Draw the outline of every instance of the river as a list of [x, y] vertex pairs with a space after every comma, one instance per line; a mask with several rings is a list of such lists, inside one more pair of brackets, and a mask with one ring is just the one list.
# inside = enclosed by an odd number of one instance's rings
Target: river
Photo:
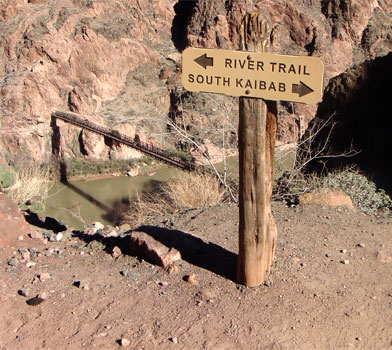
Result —
[[[181, 170], [174, 168], [159, 168], [152, 177], [146, 175], [131, 177], [111, 177], [81, 181], [71, 181], [67, 184], [59, 183], [54, 184], [49, 193], [49, 197], [45, 203], [45, 209], [42, 215], [52, 217], [62, 220], [69, 226], [75, 229], [82, 229], [93, 222], [98, 221], [104, 224], [114, 225], [117, 221], [122, 210], [126, 209], [129, 199], [134, 197], [138, 192], [147, 191], [157, 182], [166, 181], [177, 176]], [[229, 174], [238, 174], [238, 158], [232, 158], [227, 161]], [[222, 163], [216, 165], [219, 171], [223, 171], [224, 167]]]

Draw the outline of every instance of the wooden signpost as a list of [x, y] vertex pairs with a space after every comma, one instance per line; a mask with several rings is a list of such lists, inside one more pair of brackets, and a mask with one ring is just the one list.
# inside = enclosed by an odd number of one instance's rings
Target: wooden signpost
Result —
[[249, 286], [257, 286], [263, 283], [270, 270], [275, 254], [277, 231], [271, 210], [271, 201], [273, 182], [274, 156], [277, 110], [277, 105], [275, 101], [282, 100], [307, 103], [321, 102], [324, 65], [317, 57], [279, 55], [267, 53], [269, 42], [269, 30], [267, 21], [258, 13], [246, 14], [243, 20], [240, 33], [241, 37], [240, 51], [188, 48], [183, 53], [183, 86], [188, 90], [220, 93], [240, 97], [239, 102], [239, 194], [239, 249], [237, 275], [237, 282]]

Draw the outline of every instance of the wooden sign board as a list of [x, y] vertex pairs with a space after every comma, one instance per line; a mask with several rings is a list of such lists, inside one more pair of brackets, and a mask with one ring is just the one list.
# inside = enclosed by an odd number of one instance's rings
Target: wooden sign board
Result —
[[183, 87], [190, 91], [219, 93], [234, 96], [254, 97], [277, 101], [279, 100], [314, 104], [322, 100], [324, 66], [321, 60], [315, 57], [307, 56], [300, 56], [280, 55], [271, 53], [213, 49], [188, 48], [182, 52], [183, 67], [182, 78]]

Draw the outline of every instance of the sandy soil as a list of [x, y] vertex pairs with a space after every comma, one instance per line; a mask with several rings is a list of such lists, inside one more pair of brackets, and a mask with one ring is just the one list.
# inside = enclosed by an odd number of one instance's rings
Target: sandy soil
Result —
[[[130, 255], [122, 255], [116, 259], [98, 245], [88, 245], [76, 238], [49, 243], [39, 248], [42, 253], [32, 261], [37, 264], [29, 268], [23, 262], [13, 267], [6, 264], [17, 250], [6, 247], [0, 251], [0, 346], [0, 350], [69, 349], [116, 349], [122, 347], [133, 349], [208, 349], [215, 350], [238, 349], [392, 349], [392, 219], [375, 219], [353, 211], [316, 206], [288, 208], [281, 203], [273, 203], [273, 210], [278, 228], [277, 257], [267, 284], [254, 288], [246, 288], [233, 282], [237, 247], [238, 225], [238, 209], [234, 206], [220, 206], [208, 209], [196, 209], [164, 218], [158, 218], [149, 224], [187, 232], [202, 238], [206, 243], [196, 256], [176, 263], [178, 270], [172, 268], [171, 273], [144, 260]], [[34, 299], [38, 305], [28, 305], [27, 301], [39, 294], [46, 300]], [[31, 247], [33, 241], [18, 241], [19, 246]], [[184, 276], [195, 274], [193, 284], [184, 280]]]

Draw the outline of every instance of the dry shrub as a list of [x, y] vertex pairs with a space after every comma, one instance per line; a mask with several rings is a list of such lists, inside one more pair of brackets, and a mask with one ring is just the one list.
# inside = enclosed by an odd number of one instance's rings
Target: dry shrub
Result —
[[163, 191], [167, 196], [172, 206], [176, 211], [189, 208], [202, 207], [207, 207], [215, 205], [222, 202], [224, 200], [226, 193], [224, 189], [219, 184], [218, 180], [210, 175], [204, 174], [184, 173], [177, 179], [169, 181], [162, 186]]
[[226, 190], [221, 186], [216, 178], [210, 175], [190, 173], [182, 173], [180, 176], [167, 182], [161, 184], [151, 192], [139, 194], [131, 201], [129, 209], [123, 216], [122, 221], [128, 223], [133, 227], [137, 227], [146, 222], [149, 218], [186, 209], [198, 207], [209, 207], [223, 202], [228, 199]]
[[22, 206], [28, 202], [43, 202], [47, 197], [49, 191], [53, 183], [50, 180], [50, 172], [48, 168], [40, 168], [31, 166], [21, 169], [16, 172], [16, 176], [15, 183], [11, 187], [7, 188], [6, 193], [18, 206]]

